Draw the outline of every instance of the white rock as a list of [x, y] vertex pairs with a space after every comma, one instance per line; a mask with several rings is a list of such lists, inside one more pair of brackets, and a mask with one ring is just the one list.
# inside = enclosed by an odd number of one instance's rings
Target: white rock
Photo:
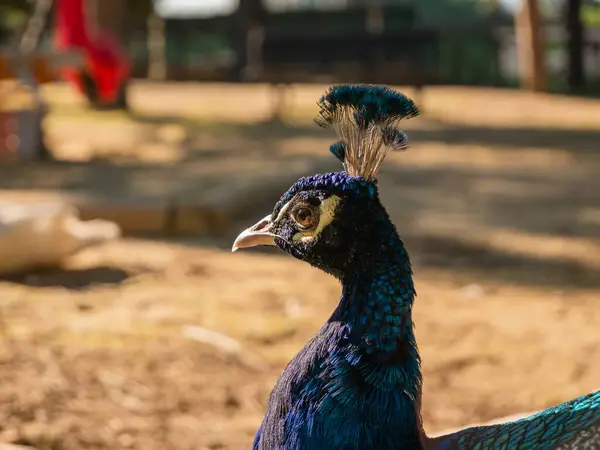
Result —
[[51, 204], [0, 204], [0, 275], [6, 275], [24, 272], [41, 267], [55, 266], [59, 264], [66, 258], [85, 248], [97, 245], [118, 238], [121, 234], [119, 226], [115, 223], [99, 219], [88, 221], [80, 221], [79, 212], [73, 205], [57, 203]]

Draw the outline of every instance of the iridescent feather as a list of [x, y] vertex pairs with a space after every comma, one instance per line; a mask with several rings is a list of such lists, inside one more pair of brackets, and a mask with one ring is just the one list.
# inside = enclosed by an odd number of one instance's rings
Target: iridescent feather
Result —
[[449, 435], [432, 439], [430, 449], [435, 450], [457, 450], [461, 449], [488, 450], [512, 449], [521, 450], [600, 450], [600, 391], [578, 398], [520, 420], [496, 425], [468, 428]]

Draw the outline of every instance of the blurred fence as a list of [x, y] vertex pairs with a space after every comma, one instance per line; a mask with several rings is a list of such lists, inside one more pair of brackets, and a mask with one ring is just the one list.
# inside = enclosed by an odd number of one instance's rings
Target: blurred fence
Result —
[[[382, 7], [379, 17], [373, 17], [372, 10], [357, 7], [334, 10], [311, 10], [271, 11], [259, 20], [249, 21], [238, 12], [227, 15], [198, 18], [165, 19], [164, 23], [166, 79], [176, 81], [203, 81], [328, 82], [344, 81], [418, 85], [435, 84], [499, 86], [515, 86], [518, 74], [516, 45], [512, 16], [470, 16], [460, 19], [455, 15], [444, 20], [443, 14], [434, 20], [422, 20], [414, 2]], [[552, 87], [562, 89], [566, 83], [567, 63], [566, 35], [563, 23], [553, 22], [545, 25], [548, 68]], [[137, 78], [147, 78], [149, 65], [148, 36], [145, 20], [130, 20], [127, 32], [128, 49], [133, 61], [133, 75]], [[587, 27], [584, 41], [584, 56], [586, 73], [591, 90], [600, 92], [600, 28]], [[51, 25], [46, 32], [45, 47], [49, 46]]]
[[[517, 82], [518, 70], [514, 28], [510, 20], [479, 20], [468, 25], [451, 23], [425, 26], [417, 23], [410, 11], [402, 8], [384, 12], [385, 22], [380, 33], [369, 32], [364, 25], [368, 22], [367, 12], [359, 9], [330, 12], [298, 11], [270, 14], [258, 37], [257, 67], [254, 74], [242, 74], [247, 61], [247, 42], [239, 29], [239, 22], [234, 15], [197, 19], [166, 19], [165, 26], [167, 80], [219, 81], [320, 82], [347, 81], [399, 84], [432, 84], [512, 86]], [[566, 35], [562, 24], [550, 23], [546, 27], [548, 73], [559, 90], [566, 77], [567, 67]], [[600, 79], [600, 29], [587, 29], [584, 54], [587, 75], [591, 85]], [[130, 50], [135, 62], [134, 75], [142, 78], [147, 76], [148, 59], [143, 29], [131, 35]]]
[[[500, 51], [498, 38], [493, 28], [486, 23], [473, 24], [468, 29], [418, 25], [414, 12], [408, 5], [384, 8], [379, 30], [369, 30], [369, 10], [359, 8], [331, 11], [304, 10], [270, 13], [258, 32], [258, 53], [254, 59], [258, 68], [254, 74], [241, 73], [247, 66], [248, 36], [240, 30], [240, 19], [236, 15], [188, 19], [166, 19], [165, 26], [167, 80], [300, 82], [343, 80], [388, 83], [505, 85], [498, 63]], [[135, 77], [146, 77], [149, 56], [144, 48], [145, 31], [139, 30], [132, 35], [130, 49], [135, 61], [134, 73]]]

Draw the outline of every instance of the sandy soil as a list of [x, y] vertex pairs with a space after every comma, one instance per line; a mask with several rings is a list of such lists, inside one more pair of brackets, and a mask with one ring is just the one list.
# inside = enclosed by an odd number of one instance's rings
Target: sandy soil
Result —
[[[548, 110], [549, 98], [534, 99], [519, 93], [444, 88], [438, 102], [432, 92], [426, 93], [429, 115], [407, 126], [415, 145], [405, 154], [391, 155], [381, 175], [382, 196], [413, 257], [418, 291], [415, 320], [425, 376], [423, 414], [429, 432], [550, 406], [600, 387], [600, 156], [597, 149], [600, 133], [584, 121], [600, 111], [600, 102], [558, 98], [574, 111], [587, 110], [582, 124], [562, 124]], [[334, 307], [340, 291], [335, 280], [277, 251], [228, 252], [234, 229], [223, 238], [182, 241], [127, 239], [80, 254], [60, 270], [0, 281], [0, 442], [21, 443], [52, 450], [109, 449], [248, 449], [265, 407], [266, 397], [283, 366], [316, 331]], [[188, 117], [194, 108], [185, 102], [186, 112], [173, 107], [161, 124], [183, 132], [186, 138], [171, 140], [165, 148], [173, 169], [204, 161], [216, 165], [239, 160], [246, 151], [252, 161], [278, 157], [282, 162], [310, 160], [325, 171], [336, 167], [325, 149], [332, 137], [312, 128], [303, 114], [286, 124], [270, 125], [232, 120], [216, 125]], [[140, 134], [111, 132], [124, 168], [131, 159], [149, 165], [165, 163], [144, 159], [137, 144], [157, 141], [141, 129], [155, 123], [112, 117], [88, 119], [66, 100], [53, 115], [49, 130], [60, 155], [76, 151], [69, 147], [69, 124], [76, 123], [71, 142], [84, 144], [90, 153], [110, 148], [106, 128], [129, 127]], [[217, 338], [217, 344], [193, 340], [193, 325], [233, 338], [241, 348], [229, 346], [227, 338]], [[136, 105], [160, 105], [147, 86], [135, 86]], [[239, 228], [266, 214], [262, 199], [247, 199], [256, 206]], [[470, 118], [451, 119], [459, 101], [469, 105]], [[184, 86], [200, 99], [213, 92]], [[483, 107], [488, 99], [499, 101], [498, 111]], [[543, 120], [537, 114], [521, 114], [524, 109], [544, 111]], [[506, 111], [509, 105], [518, 113], [517, 124]], [[302, 106], [303, 96], [296, 91], [294, 99]]]

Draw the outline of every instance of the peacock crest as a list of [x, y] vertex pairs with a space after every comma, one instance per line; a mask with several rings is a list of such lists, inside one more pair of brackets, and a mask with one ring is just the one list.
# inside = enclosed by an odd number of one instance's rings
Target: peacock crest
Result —
[[419, 112], [414, 102], [405, 95], [387, 87], [368, 85], [334, 85], [325, 92], [318, 102], [320, 110], [315, 121], [319, 126], [326, 128], [332, 127], [341, 139], [330, 147], [330, 151], [343, 163], [345, 171], [351, 176], [359, 176], [368, 181], [374, 180], [388, 150], [405, 150], [408, 146], [407, 134], [398, 128], [399, 121], [417, 116]]

